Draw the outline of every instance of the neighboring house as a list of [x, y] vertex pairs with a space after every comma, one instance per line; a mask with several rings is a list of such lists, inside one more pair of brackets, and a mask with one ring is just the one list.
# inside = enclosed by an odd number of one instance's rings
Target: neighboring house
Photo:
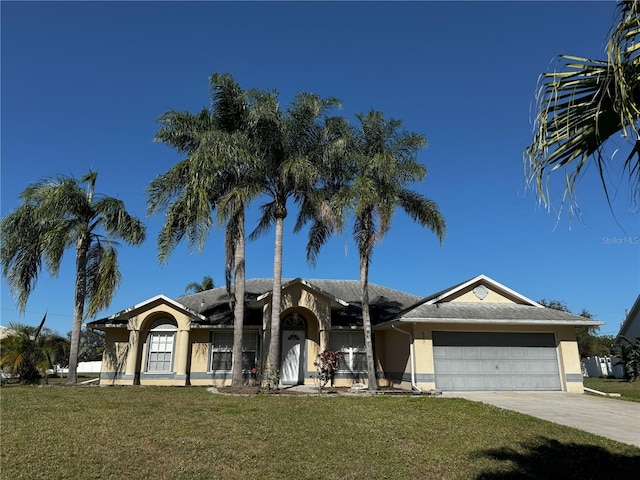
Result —
[[[481, 275], [422, 299], [406, 293], [373, 284], [369, 285], [377, 374], [380, 386], [427, 390], [559, 390], [583, 393], [582, 374], [574, 327], [598, 325], [602, 322], [547, 308], [485, 276]], [[159, 295], [109, 317], [89, 323], [89, 327], [105, 331], [106, 341], [101, 377], [101, 385], [230, 385], [233, 338], [233, 318], [225, 288], [216, 288], [175, 300]], [[281, 382], [286, 385], [313, 384], [316, 370], [313, 364], [317, 354], [326, 348], [342, 352], [343, 356], [334, 384], [346, 386], [367, 381], [359, 281], [337, 280], [284, 280], [282, 288], [281, 356]], [[246, 282], [246, 313], [243, 346], [243, 368], [247, 377], [265, 353], [261, 348], [264, 334], [268, 336], [272, 279], [253, 279]]]
[[624, 321], [616, 338], [616, 343], [621, 344], [623, 336], [632, 342], [634, 342], [640, 335], [640, 296], [639, 294], [635, 302]]

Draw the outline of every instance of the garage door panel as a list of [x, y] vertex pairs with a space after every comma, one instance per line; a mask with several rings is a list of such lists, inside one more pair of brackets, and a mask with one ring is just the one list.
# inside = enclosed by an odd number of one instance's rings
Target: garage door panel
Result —
[[510, 359], [514, 356], [512, 351], [515, 350], [519, 350], [508, 347], [496, 347], [494, 350], [494, 358], [502, 359]]
[[525, 361], [517, 360], [512, 363], [512, 372], [518, 374], [525, 374], [529, 373], [529, 364]]
[[486, 362], [478, 362], [479, 365], [481, 365], [480, 371], [481, 370], [483, 374], [490, 375], [495, 374], [496, 368], [495, 364], [492, 362], [488, 362], [484, 361]]
[[499, 375], [509, 374], [513, 373], [513, 366], [509, 360], [504, 358], [501, 358], [495, 361], [495, 373]]
[[498, 390], [513, 390], [515, 386], [514, 377], [512, 376], [499, 376], [498, 378], [497, 376], [498, 384]]
[[519, 347], [515, 348], [509, 348], [510, 358], [515, 359], [523, 359], [527, 358], [527, 350], [523, 348]]
[[561, 386], [554, 334], [447, 332], [433, 332], [436, 387], [442, 390], [560, 390]]

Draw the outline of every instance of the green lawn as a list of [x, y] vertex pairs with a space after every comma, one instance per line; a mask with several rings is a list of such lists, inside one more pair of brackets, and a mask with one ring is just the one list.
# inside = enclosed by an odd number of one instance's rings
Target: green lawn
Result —
[[640, 449], [583, 432], [464, 399], [420, 397], [316, 396], [226, 396], [210, 394], [205, 388], [139, 387], [14, 387], [0, 390], [1, 438], [1, 477], [5, 479], [223, 479], [259, 478], [264, 479], [405, 479], [608, 478], [634, 478], [640, 468]]
[[615, 398], [637, 402], [640, 402], [640, 380], [629, 382], [625, 380], [617, 379], [595, 378], [590, 377], [588, 378], [584, 378], [584, 386], [596, 390], [607, 393], [617, 393], [621, 394], [621, 397], [606, 397], [609, 398]]

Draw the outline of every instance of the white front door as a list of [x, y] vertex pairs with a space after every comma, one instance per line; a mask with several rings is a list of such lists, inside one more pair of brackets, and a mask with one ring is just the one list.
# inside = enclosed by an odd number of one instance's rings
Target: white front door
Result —
[[303, 352], [303, 348], [305, 335], [303, 330], [283, 330], [282, 350], [281, 373], [281, 380], [284, 385], [295, 385], [301, 383], [301, 359]]

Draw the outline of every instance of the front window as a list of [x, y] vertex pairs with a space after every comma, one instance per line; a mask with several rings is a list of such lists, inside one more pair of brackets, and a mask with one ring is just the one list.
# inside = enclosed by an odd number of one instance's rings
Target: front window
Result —
[[331, 350], [340, 352], [343, 356], [340, 360], [338, 366], [338, 371], [362, 372], [366, 372], [367, 368], [366, 359], [366, 355], [364, 343], [364, 332], [360, 331], [350, 331], [346, 332], [330, 332], [330, 346]]
[[173, 356], [177, 327], [168, 320], [162, 320], [154, 324], [150, 330], [147, 339], [148, 350], [146, 371], [155, 373], [166, 372], [172, 372], [173, 366]]
[[[233, 332], [213, 332], [211, 344], [211, 371], [232, 371], [233, 340]], [[258, 333], [246, 333], [243, 335], [242, 358], [242, 370], [249, 371], [255, 367], [257, 363], [258, 347]]]

